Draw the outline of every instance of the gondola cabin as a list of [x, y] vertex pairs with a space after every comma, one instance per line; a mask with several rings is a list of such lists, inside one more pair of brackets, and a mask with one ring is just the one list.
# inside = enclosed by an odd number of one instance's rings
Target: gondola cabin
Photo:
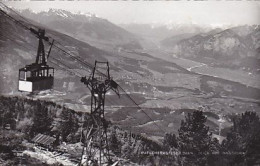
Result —
[[54, 69], [53, 67], [49, 67], [48, 65], [33, 64], [31, 65], [27, 65], [26, 67], [19, 69], [19, 91], [23, 91], [30, 92], [45, 90], [54, 88], [53, 87], [54, 81]]
[[45, 36], [45, 30], [40, 29], [37, 31], [33, 29], [29, 29], [39, 38], [39, 44], [37, 53], [36, 62], [19, 69], [19, 76], [18, 89], [19, 91], [32, 92], [50, 89], [52, 89], [54, 84], [54, 68], [47, 65], [47, 59], [49, 56], [53, 42], [52, 42], [47, 56], [45, 56], [45, 53], [43, 41], [44, 40], [48, 42], [49, 38]]

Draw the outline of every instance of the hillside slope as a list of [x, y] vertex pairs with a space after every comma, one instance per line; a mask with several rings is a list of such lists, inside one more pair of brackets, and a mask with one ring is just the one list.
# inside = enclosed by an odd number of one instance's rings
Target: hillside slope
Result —
[[227, 29], [223, 31], [207, 34], [199, 34], [192, 37], [183, 39], [183, 40], [176, 42], [164, 41], [164, 45], [171, 49], [171, 50], [176, 56], [181, 57], [192, 59], [209, 64], [211, 63], [215, 66], [220, 66], [234, 68], [243, 68], [248, 70], [252, 72], [259, 72], [259, 68], [256, 66], [260, 66], [259, 52], [260, 44], [260, 27], [257, 25], [253, 26], [243, 26]]

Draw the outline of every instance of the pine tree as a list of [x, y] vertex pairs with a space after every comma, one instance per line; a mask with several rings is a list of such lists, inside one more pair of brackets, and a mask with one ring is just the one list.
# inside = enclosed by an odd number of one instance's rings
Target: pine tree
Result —
[[163, 143], [164, 149], [171, 150], [169, 149], [177, 148], [177, 139], [175, 134], [171, 133], [166, 133], [165, 137], [164, 138]]
[[73, 118], [72, 113], [67, 110], [68, 109], [63, 108], [61, 115], [61, 124], [60, 128], [61, 136], [63, 141], [68, 141], [67, 139], [69, 135], [72, 135], [77, 131], [78, 127], [78, 125], [76, 121], [75, 123], [75, 118]]
[[117, 131], [113, 130], [110, 137], [110, 148], [115, 154], [119, 155], [121, 152], [121, 143], [118, 139], [116, 133], [116, 132]]
[[245, 153], [245, 157], [246, 163], [248, 166], [253, 165], [255, 165], [260, 164], [260, 128], [256, 133], [252, 135], [252, 137], [248, 142]]
[[37, 103], [36, 109], [34, 111], [33, 124], [32, 129], [30, 135], [31, 137], [36, 135], [38, 133], [43, 133], [50, 132], [50, 128], [52, 123], [52, 119], [48, 114], [48, 108], [41, 104], [39, 100]]
[[260, 129], [259, 131], [260, 122], [259, 118], [255, 112], [248, 112], [248, 111], [234, 118], [233, 119], [233, 126], [232, 126], [230, 131], [227, 135], [227, 139], [223, 142], [223, 146], [224, 151], [230, 152], [234, 154], [227, 157], [225, 158], [228, 160], [228, 164], [231, 165], [240, 164], [245, 165], [247, 162], [250, 163], [256, 160], [254, 154], [260, 154], [260, 148], [256, 146], [258, 145], [260, 140], [256, 138], [258, 134], [259, 137], [260, 133], [259, 135]]
[[195, 166], [196, 165], [201, 166], [206, 165], [207, 161], [207, 155], [210, 151], [211, 141], [212, 135], [209, 131], [209, 127], [206, 126], [205, 123], [207, 119], [204, 115], [202, 111], [195, 111], [191, 114], [190, 112], [185, 118], [185, 121], [183, 121], [182, 120], [180, 129], [178, 130], [179, 134], [178, 141], [178, 149], [180, 150], [181, 154], [181, 164], [186, 165], [191, 165]]
[[[176, 152], [176, 149], [178, 145], [177, 142], [177, 138], [175, 134], [171, 133], [166, 133], [165, 137], [164, 135], [163, 146], [163, 151], [172, 152]], [[177, 162], [177, 155], [174, 154], [174, 155], [159, 156], [161, 157], [160, 162], [161, 165], [177, 165], [176, 160]]]
[[135, 144], [133, 141], [132, 137], [131, 139], [131, 134], [126, 132], [125, 131], [122, 145], [122, 152], [121, 150], [123, 157], [125, 157], [129, 159], [133, 158], [135, 156], [134, 151], [135, 150], [137, 151], [137, 149], [135, 149]]

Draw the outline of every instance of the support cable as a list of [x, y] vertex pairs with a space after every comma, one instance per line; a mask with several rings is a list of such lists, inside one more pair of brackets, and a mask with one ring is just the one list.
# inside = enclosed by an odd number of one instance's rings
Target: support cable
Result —
[[[77, 56], [73, 55], [65, 50], [59, 47], [55, 44], [53, 44], [54, 47], [60, 50], [65, 54], [69, 56], [71, 58], [80, 62], [86, 66], [84, 67], [86, 67], [93, 70], [94, 66], [86, 62]], [[164, 130], [146, 113], [136, 102], [120, 85], [118, 85], [119, 87], [132, 102], [153, 122], [153, 124], [158, 127], [157, 128], [165, 133], [167, 132]], [[5, 12], [1, 9], [0, 10], [7, 18], [9, 18], [23, 27], [30, 30], [30, 28], [22, 23]], [[106, 76], [107, 75], [103, 73], [97, 70], [96, 70], [98, 73], [104, 76]], [[18, 15], [25, 20], [27, 20], [26, 19], [17, 13], [15, 12]], [[75, 73], [79, 78], [81, 74], [77, 73], [77, 74]], [[65, 67], [70, 69], [67, 65], [63, 64], [64, 66]], [[1, 2], [0, 3], [2, 4], [9, 9], [11, 9], [5, 5]], [[62, 64], [59, 60], [55, 59], [56, 60], [60, 63]], [[78, 74], [80, 75], [77, 75]]]

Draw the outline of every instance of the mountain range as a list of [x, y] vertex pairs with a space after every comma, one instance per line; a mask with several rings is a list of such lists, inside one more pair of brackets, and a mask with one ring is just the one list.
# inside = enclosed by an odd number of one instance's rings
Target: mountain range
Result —
[[127, 30], [128, 31], [143, 37], [151, 40], [155, 42], [159, 43], [159, 41], [163, 40], [172, 36], [176, 36], [186, 34], [197, 34], [206, 32], [211, 30], [213, 28], [210, 26], [202, 26], [194, 24], [181, 24], [169, 23], [161, 24], [157, 23], [151, 24], [144, 24], [130, 23], [128, 24], [121, 24], [120, 26]]
[[48, 11], [44, 11], [37, 13], [33, 12], [28, 9], [19, 11], [22, 15], [30, 19], [39, 23], [44, 26], [55, 30], [73, 37], [79, 40], [94, 44], [99, 43], [112, 44], [118, 46], [135, 46], [138, 48], [142, 48], [138, 42], [138, 37], [122, 28], [112, 23], [105, 19], [97, 17], [95, 14], [85, 13], [72, 13], [68, 11], [60, 9], [49, 9]]

